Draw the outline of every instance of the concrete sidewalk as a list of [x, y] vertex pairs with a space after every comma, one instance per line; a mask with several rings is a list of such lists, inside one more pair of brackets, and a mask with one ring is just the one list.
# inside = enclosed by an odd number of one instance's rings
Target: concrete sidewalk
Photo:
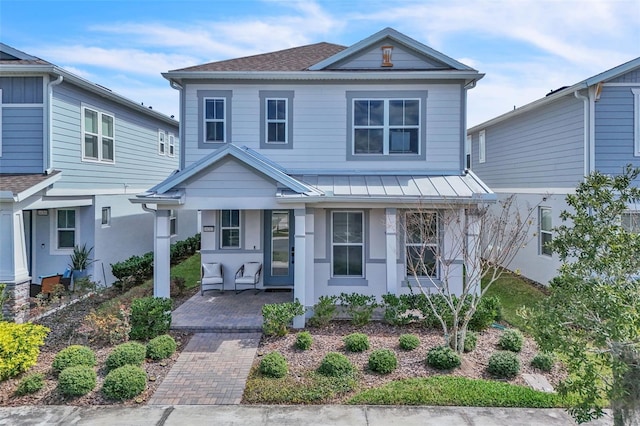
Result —
[[[412, 426], [565, 426], [576, 424], [565, 411], [560, 409], [533, 409], [478, 407], [399, 407], [330, 405], [324, 406], [269, 406], [223, 405], [210, 406], [198, 405], [179, 405], [173, 406], [107, 407], [35, 406], [8, 408], [0, 408], [0, 425], [87, 425], [96, 426], [129, 425], [133, 426], [154, 425], [161, 426], [214, 425], [218, 426], [235, 425], [276, 425], [387, 426], [391, 425]], [[609, 416], [588, 424], [590, 426], [606, 426], [614, 424]]]

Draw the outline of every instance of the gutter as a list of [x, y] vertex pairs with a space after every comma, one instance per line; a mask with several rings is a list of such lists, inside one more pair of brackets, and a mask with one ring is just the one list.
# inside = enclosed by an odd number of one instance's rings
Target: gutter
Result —
[[44, 160], [45, 163], [43, 167], [47, 174], [53, 170], [53, 122], [53, 86], [57, 86], [63, 82], [64, 78], [62, 74], [58, 74], [57, 80], [51, 81], [47, 84], [47, 129], [48, 147], [48, 151], [47, 155]]
[[[186, 152], [185, 143], [182, 142], [185, 140], [183, 121], [179, 119], [178, 126], [178, 134], [180, 146], [180, 151], [179, 156], [180, 166], [179, 164], [180, 169], [184, 169], [186, 166]], [[169, 82], [171, 88], [179, 92], [179, 117], [181, 118], [185, 116], [183, 107], [184, 103], [184, 95], [183, 86], [178, 83], [174, 80], [170, 79]]]

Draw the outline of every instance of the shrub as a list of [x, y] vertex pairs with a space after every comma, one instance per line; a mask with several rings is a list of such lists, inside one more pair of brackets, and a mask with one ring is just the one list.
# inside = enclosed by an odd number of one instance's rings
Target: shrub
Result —
[[40, 390], [44, 387], [44, 375], [41, 373], [34, 373], [29, 375], [28, 375], [21, 379], [15, 391], [15, 396], [21, 396], [34, 393]]
[[387, 374], [391, 372], [397, 368], [397, 359], [395, 353], [389, 349], [379, 349], [372, 351], [368, 359], [368, 365], [370, 370], [383, 374]]
[[482, 331], [488, 328], [493, 322], [498, 321], [502, 318], [502, 307], [499, 298], [495, 296], [488, 297], [484, 296], [480, 301], [468, 325], [469, 329], [473, 331]]
[[323, 375], [331, 377], [339, 377], [346, 376], [354, 372], [355, 368], [348, 358], [342, 354], [334, 352], [329, 352], [323, 359], [317, 371]]
[[347, 312], [355, 326], [360, 326], [368, 324], [370, 321], [374, 310], [377, 306], [375, 296], [368, 296], [361, 294], [355, 293], [347, 294], [342, 292], [339, 298], [342, 304], [347, 306], [346, 307]]
[[498, 346], [502, 349], [514, 352], [520, 352], [522, 348], [524, 341], [524, 336], [517, 330], [505, 330], [502, 334], [498, 342]]
[[60, 372], [58, 380], [58, 387], [63, 395], [68, 396], [80, 396], [85, 395], [94, 389], [97, 383], [97, 378], [96, 373], [92, 367], [85, 365], [79, 365], [66, 368]]
[[133, 300], [131, 307], [131, 330], [129, 337], [134, 340], [148, 340], [170, 331], [171, 319], [172, 300], [168, 298], [148, 297]]
[[313, 316], [309, 320], [309, 325], [316, 327], [320, 327], [328, 325], [330, 321], [334, 318], [336, 310], [336, 303], [339, 297], [335, 296], [320, 296], [318, 302], [314, 305], [313, 310]]
[[464, 342], [464, 352], [469, 352], [473, 351], [476, 347], [478, 338], [478, 334], [476, 332], [468, 330], [466, 334]]
[[408, 350], [412, 350], [417, 348], [420, 344], [420, 340], [417, 335], [411, 334], [402, 334], [399, 338], [399, 345], [401, 349]]
[[116, 346], [107, 358], [105, 364], [108, 370], [112, 370], [127, 365], [141, 366], [145, 359], [147, 349], [145, 345], [137, 342], [128, 342]]
[[555, 358], [553, 354], [547, 353], [539, 353], [532, 359], [531, 364], [532, 366], [546, 372], [551, 371], [553, 367], [555, 362]]
[[288, 332], [288, 328], [295, 316], [304, 315], [304, 308], [297, 299], [295, 302], [291, 302], [271, 304], [266, 304], [262, 306], [263, 324], [263, 332], [267, 335], [285, 336]]
[[49, 331], [49, 329], [43, 326], [30, 323], [18, 324], [11, 322], [0, 321], [0, 381], [13, 377], [27, 370], [31, 367], [36, 364], [40, 351], [40, 346], [42, 346]]
[[285, 376], [288, 371], [288, 367], [287, 362], [285, 358], [280, 352], [275, 351], [267, 354], [263, 357], [260, 363], [260, 369], [261, 373], [269, 377], [276, 378], [281, 378]]
[[146, 386], [147, 377], [145, 371], [139, 367], [131, 365], [125, 365], [109, 372], [105, 378], [102, 389], [103, 393], [109, 398], [119, 400], [129, 399], [143, 392]]
[[134, 285], [138, 285], [153, 274], [153, 265], [154, 261], [153, 252], [148, 252], [141, 256], [134, 255], [122, 262], [111, 264], [112, 269], [112, 273], [118, 280], [120, 285], [124, 286], [124, 283], [130, 280]]
[[175, 341], [171, 335], [165, 334], [166, 335], [161, 335], [154, 338], [148, 342], [146, 350], [146, 356], [151, 359], [155, 360], [159, 360], [163, 359], [168, 358], [176, 351], [177, 345]]
[[113, 309], [109, 312], [103, 312], [99, 314], [93, 309], [86, 317], [83, 322], [83, 329], [88, 336], [90, 342], [98, 344], [107, 344], [112, 345], [122, 343], [128, 340], [131, 328], [129, 320], [129, 311], [124, 304], [119, 304], [117, 309]]
[[311, 335], [308, 331], [304, 331], [299, 333], [298, 333], [296, 337], [296, 340], [295, 347], [301, 350], [309, 350], [313, 342], [313, 339]]
[[72, 345], [63, 349], [56, 354], [52, 363], [52, 367], [54, 374], [58, 374], [67, 368], [71, 367], [82, 366], [92, 367], [96, 366], [97, 362], [96, 356], [93, 350], [88, 347], [79, 345]]
[[346, 336], [343, 340], [347, 351], [354, 352], [362, 352], [369, 349], [369, 340], [367, 335], [360, 333], [353, 333]]
[[431, 349], [427, 354], [426, 361], [428, 365], [439, 370], [449, 370], [460, 366], [461, 362], [461, 356], [448, 346], [439, 346]]
[[186, 282], [185, 278], [181, 277], [173, 277], [171, 278], [170, 287], [170, 295], [173, 297], [179, 297], [183, 295], [185, 293], [186, 289]]
[[508, 351], [499, 351], [492, 354], [489, 359], [487, 370], [492, 376], [499, 378], [513, 378], [520, 372], [520, 363], [516, 353]]

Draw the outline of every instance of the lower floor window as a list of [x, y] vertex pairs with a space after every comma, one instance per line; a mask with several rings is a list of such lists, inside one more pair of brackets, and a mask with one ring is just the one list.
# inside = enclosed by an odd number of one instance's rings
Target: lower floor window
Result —
[[364, 277], [364, 233], [363, 212], [352, 212], [332, 212], [332, 276], [336, 277]]
[[551, 209], [544, 207], [540, 207], [539, 216], [539, 236], [540, 254], [548, 256], [552, 256], [552, 249], [549, 244], [552, 239], [552, 222]]
[[220, 248], [240, 248], [240, 210], [221, 210], [220, 243]]
[[76, 211], [73, 209], [61, 209], [57, 211], [57, 227], [56, 225], [57, 233], [57, 249], [63, 249], [74, 248], [75, 244], [76, 228]]
[[640, 233], [640, 212], [623, 212], [621, 219], [622, 226], [626, 231], [634, 233]]
[[438, 217], [437, 212], [407, 212], [405, 216], [405, 244], [406, 274], [410, 277], [428, 277], [437, 278], [438, 274], [437, 261], [439, 254]]
[[174, 210], [170, 210], [169, 218], [170, 222], [170, 235], [173, 236], [177, 234], [177, 220], [176, 211]]

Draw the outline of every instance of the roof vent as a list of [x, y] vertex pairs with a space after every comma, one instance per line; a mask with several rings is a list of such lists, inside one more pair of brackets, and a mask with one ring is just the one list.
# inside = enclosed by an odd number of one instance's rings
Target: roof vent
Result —
[[393, 67], [392, 58], [392, 56], [393, 46], [389, 45], [383, 45], [382, 47], [381, 45], [382, 55], [382, 62], [381, 66], [384, 67]]

